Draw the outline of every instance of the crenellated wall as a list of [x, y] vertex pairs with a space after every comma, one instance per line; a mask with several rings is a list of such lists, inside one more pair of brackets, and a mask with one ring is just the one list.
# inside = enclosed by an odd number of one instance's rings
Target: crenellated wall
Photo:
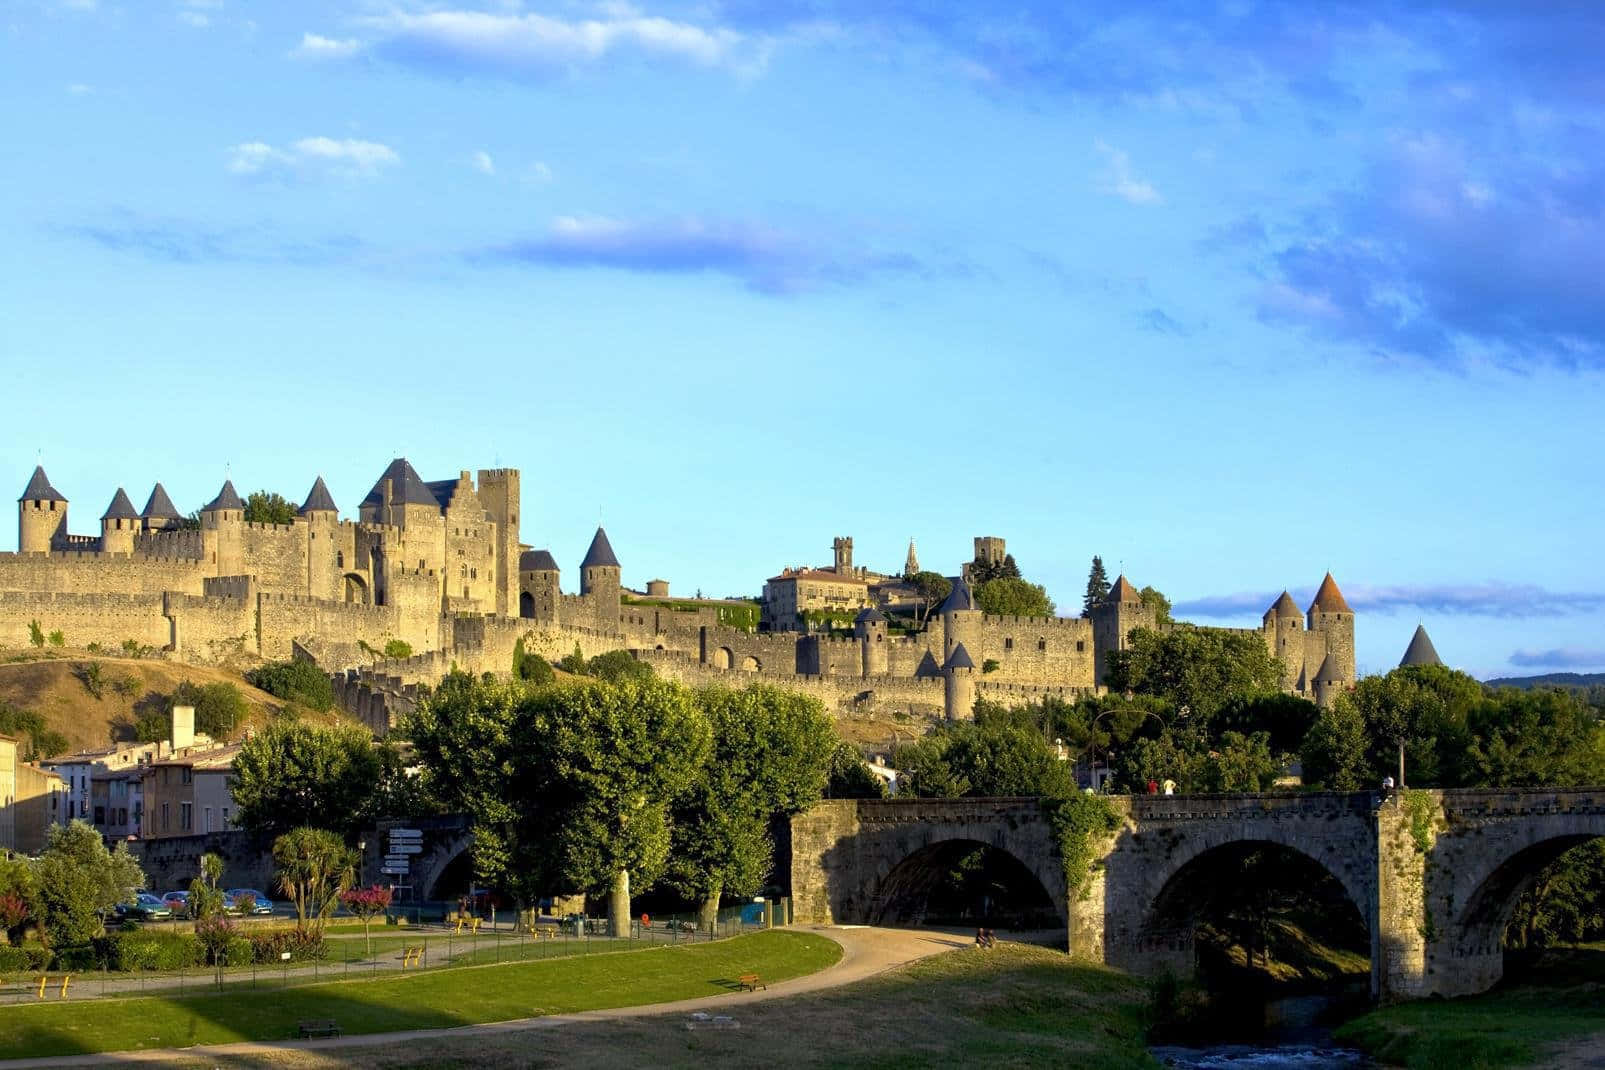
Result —
[[114, 648], [129, 638], [143, 646], [161, 649], [169, 643], [168, 624], [162, 613], [163, 597], [160, 593], [106, 594], [0, 591], [0, 646], [23, 647], [30, 645], [30, 622], [37, 621], [45, 634], [60, 630], [69, 646], [80, 647], [95, 643]]

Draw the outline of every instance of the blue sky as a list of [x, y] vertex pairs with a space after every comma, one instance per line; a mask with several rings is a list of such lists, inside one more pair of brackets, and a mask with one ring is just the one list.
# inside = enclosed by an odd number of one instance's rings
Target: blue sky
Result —
[[1424, 621], [1446, 661], [1480, 675], [1605, 668], [1601, 415], [1605, 404], [1605, 10], [1591, 3], [1231, 4], [486, 3], [13, 0], [0, 17], [0, 354], [10, 418], [0, 460], [19, 490], [40, 458], [86, 534], [120, 484], [139, 505], [159, 478], [184, 510], [208, 501], [224, 477], [300, 499], [318, 473], [350, 510], [392, 456], [405, 453], [428, 479], [501, 464], [524, 470], [524, 541], [550, 547], [571, 573], [601, 518], [634, 585], [661, 574], [684, 593], [754, 593], [782, 565], [827, 561], [833, 535], [854, 535], [859, 563], [895, 570], [912, 534], [926, 566], [954, 572], [977, 534], [1004, 535], [1024, 570], [1070, 610], [1095, 552], [1203, 623], [1251, 624], [1284, 586], [1304, 602], [1330, 568], [1357, 611], [1361, 670], [1385, 671]]

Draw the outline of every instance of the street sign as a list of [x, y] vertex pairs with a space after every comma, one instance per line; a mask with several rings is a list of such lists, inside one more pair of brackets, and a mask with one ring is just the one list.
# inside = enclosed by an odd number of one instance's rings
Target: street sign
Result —
[[386, 866], [381, 868], [381, 873], [388, 875], [402, 876], [408, 873], [407, 867], [403, 866], [399, 867]]
[[409, 856], [395, 856], [393, 855], [384, 857], [383, 864], [387, 866], [399, 866], [405, 868], [411, 865]]
[[394, 828], [387, 831], [387, 835], [392, 839], [422, 839], [422, 831], [415, 829]]
[[411, 855], [422, 854], [422, 849], [421, 844], [403, 842], [390, 844], [388, 850], [390, 854]]

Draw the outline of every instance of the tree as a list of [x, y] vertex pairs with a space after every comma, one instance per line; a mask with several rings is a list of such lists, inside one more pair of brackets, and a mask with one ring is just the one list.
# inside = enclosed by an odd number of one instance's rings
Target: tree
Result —
[[1001, 576], [984, 582], [975, 588], [974, 595], [977, 607], [987, 614], [1029, 617], [1052, 617], [1055, 611], [1054, 603], [1048, 598], [1045, 588], [1016, 577]]
[[685, 690], [669, 682], [624, 680], [614, 685], [590, 679], [538, 688], [474, 680], [460, 675], [449, 678], [419, 708], [411, 723], [412, 740], [430, 792], [445, 806], [469, 814], [475, 834], [475, 874], [524, 905], [549, 892], [610, 892], [610, 915], [615, 933], [627, 931], [631, 879], [645, 886], [662, 874], [668, 851], [668, 810], [692, 782], [710, 749], [709, 727]]
[[848, 799], [878, 799], [887, 797], [886, 782], [872, 771], [857, 747], [843, 740], [839, 740], [834, 744], [829, 758], [827, 783], [824, 793], [827, 798]]
[[616, 650], [601, 654], [589, 660], [586, 667], [587, 674], [610, 683], [616, 683], [627, 680], [639, 683], [653, 679], [656, 675], [651, 666], [637, 659], [627, 651]]
[[250, 494], [246, 499], [243, 517], [246, 522], [253, 523], [285, 525], [292, 524], [298, 515], [297, 507], [278, 493], [264, 490], [259, 490]]
[[36, 919], [39, 913], [39, 891], [36, 865], [23, 857], [0, 855], [0, 931], [8, 944], [21, 944], [25, 928], [29, 922]]
[[526, 653], [523, 647], [523, 640], [521, 636], [515, 644], [514, 655], [514, 673], [517, 678], [528, 682], [536, 686], [544, 686], [555, 681], [555, 673], [549, 662], [542, 655]]
[[368, 806], [380, 782], [381, 761], [368, 730], [347, 722], [332, 727], [280, 719], [244, 742], [234, 762], [233, 796], [242, 829], [272, 837], [303, 825], [334, 830], [344, 837], [353, 836], [369, 814]]
[[1320, 786], [1333, 791], [1355, 791], [1370, 784], [1370, 773], [1367, 760], [1367, 741], [1365, 719], [1347, 695], [1340, 695], [1336, 703], [1319, 714], [1306, 736], [1301, 748], [1302, 778], [1306, 784]]
[[372, 919], [387, 912], [392, 902], [392, 891], [390, 887], [376, 884], [367, 888], [355, 888], [346, 890], [341, 896], [341, 901], [350, 912], [361, 919], [364, 925], [366, 948], [366, 954], [371, 956], [371, 938], [370, 927]]
[[245, 674], [246, 682], [281, 699], [299, 704], [315, 710], [326, 711], [334, 705], [333, 688], [328, 676], [310, 661], [293, 659], [286, 661], [268, 663]]
[[223, 872], [223, 859], [217, 854], [209, 852], [202, 855], [200, 861], [200, 871], [190, 884], [186, 905], [189, 916], [199, 923], [223, 914], [225, 906], [223, 890], [219, 887]]
[[940, 725], [920, 740], [898, 748], [895, 759], [911, 792], [920, 797], [997, 796], [1043, 796], [1062, 798], [1076, 791], [1070, 763], [1060, 760], [1054, 748], [1039, 733], [1015, 724], [980, 720]]
[[1101, 556], [1093, 555], [1084, 597], [1082, 617], [1087, 617], [1091, 615], [1092, 610], [1106, 598], [1111, 585]]
[[64, 825], [52, 825], [37, 870], [41, 924], [52, 948], [82, 946], [103, 932], [105, 917], [146, 883], [137, 861], [129, 854], [125, 843], [118, 843], [116, 851], [108, 851], [96, 829], [79, 819]]
[[139, 715], [135, 725], [136, 738], [143, 743], [169, 739], [172, 712], [175, 706], [186, 705], [195, 709], [194, 730], [218, 740], [226, 740], [248, 713], [248, 707], [242, 694], [233, 683], [221, 681], [200, 685], [184, 679], [165, 700], [160, 711], [149, 710]]
[[942, 603], [951, 591], [953, 583], [940, 573], [929, 571], [922, 571], [907, 579], [918, 591], [920, 599], [920, 620], [928, 617], [931, 610]]
[[1153, 615], [1155, 626], [1160, 628], [1172, 624], [1171, 604], [1168, 598], [1152, 586], [1144, 586], [1138, 593], [1142, 605]]
[[279, 885], [296, 910], [298, 932], [320, 938], [327, 918], [339, 901], [339, 896], [351, 886], [357, 861], [356, 853], [345, 845], [335, 833], [320, 828], [300, 827], [279, 836], [273, 843], [272, 854], [278, 870]]
[[1234, 697], [1271, 695], [1280, 692], [1280, 667], [1258, 633], [1242, 633], [1180, 625], [1164, 633], [1144, 628], [1133, 629], [1126, 649], [1108, 652], [1107, 680], [1110, 691], [1128, 691], [1161, 697], [1206, 726], [1218, 710]]
[[826, 784], [835, 741], [832, 724], [815, 698], [755, 684], [745, 689], [707, 688], [694, 692], [694, 701], [708, 721], [713, 751], [672, 810], [669, 876], [672, 883], [702, 903], [701, 924], [710, 932], [715, 926], [720, 898], [725, 892], [747, 896], [758, 890], [771, 869], [774, 846], [768, 828], [774, 815], [801, 812], [819, 799]]
[[1467, 717], [1470, 740], [1456, 778], [1464, 785], [1497, 787], [1576, 786], [1605, 783], [1605, 728], [1596, 712], [1570, 693], [1560, 690], [1531, 690], [1501, 689], [1475, 706]]
[[1284, 763], [1271, 753], [1268, 732], [1258, 732], [1247, 735], [1229, 730], [1224, 733], [1216, 747], [1207, 756], [1203, 769], [1203, 790], [1213, 793], [1263, 792], [1270, 789]]

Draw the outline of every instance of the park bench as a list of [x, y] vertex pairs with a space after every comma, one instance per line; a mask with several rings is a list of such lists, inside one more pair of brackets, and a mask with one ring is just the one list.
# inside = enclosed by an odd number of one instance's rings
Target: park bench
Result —
[[422, 945], [405, 947], [400, 957], [403, 971], [410, 966], [417, 967], [421, 965], [421, 959], [426, 949]]
[[739, 976], [739, 990], [748, 990], [755, 991], [761, 987], [766, 989], [767, 985], [763, 983], [757, 973], [746, 973]]
[[334, 1019], [311, 1019], [298, 1021], [298, 1033], [301, 1038], [326, 1037], [337, 1037], [341, 1035], [341, 1028]]

